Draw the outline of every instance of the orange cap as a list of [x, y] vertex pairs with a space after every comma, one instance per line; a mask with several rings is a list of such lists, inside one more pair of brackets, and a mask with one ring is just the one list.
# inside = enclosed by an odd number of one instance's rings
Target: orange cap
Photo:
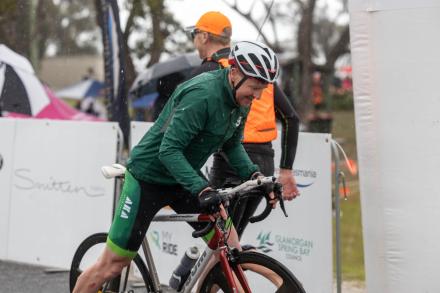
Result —
[[215, 35], [227, 37], [231, 37], [232, 33], [232, 27], [231, 23], [227, 17], [223, 14], [219, 12], [215, 11], [211, 11], [202, 15], [194, 27], [200, 30], [211, 33]]

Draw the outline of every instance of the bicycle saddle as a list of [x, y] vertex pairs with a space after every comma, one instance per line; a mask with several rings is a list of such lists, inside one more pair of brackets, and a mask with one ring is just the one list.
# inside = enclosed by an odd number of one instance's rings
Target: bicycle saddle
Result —
[[113, 179], [111, 178], [119, 177], [124, 175], [126, 170], [126, 167], [120, 164], [115, 163], [110, 166], [105, 166], [101, 167], [101, 171], [104, 177], [108, 179]]

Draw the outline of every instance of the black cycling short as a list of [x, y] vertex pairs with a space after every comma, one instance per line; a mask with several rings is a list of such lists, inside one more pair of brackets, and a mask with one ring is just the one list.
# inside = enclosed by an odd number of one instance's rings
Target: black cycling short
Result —
[[[127, 171], [125, 175], [125, 180], [119, 203], [107, 240], [107, 246], [115, 253], [120, 256], [132, 258], [136, 255], [148, 228], [153, 218], [160, 209], [166, 206], [170, 206], [176, 213], [200, 213], [200, 210], [198, 198], [187, 191], [180, 185], [169, 186], [152, 184], [136, 179]], [[207, 223], [188, 223], [195, 229], [202, 229]]]

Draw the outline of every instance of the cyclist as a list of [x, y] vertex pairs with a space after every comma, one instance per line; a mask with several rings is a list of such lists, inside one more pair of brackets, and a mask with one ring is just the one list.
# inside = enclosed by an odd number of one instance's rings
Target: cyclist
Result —
[[[252, 161], [259, 166], [260, 170], [264, 175], [269, 176], [274, 175], [274, 153], [271, 142], [277, 137], [276, 118], [282, 122], [282, 139], [279, 181], [283, 184], [283, 199], [291, 200], [299, 194], [292, 171], [293, 162], [295, 157], [298, 139], [299, 123], [298, 116], [285, 94], [276, 83], [268, 86], [263, 92], [259, 99], [253, 101], [245, 126], [243, 142], [244, 147]], [[192, 71], [192, 77], [204, 72], [225, 68], [229, 66], [228, 61], [232, 31], [232, 25], [228, 18], [220, 12], [211, 11], [202, 15], [195, 26], [187, 28], [191, 35], [194, 45], [203, 61], [201, 66]], [[225, 183], [234, 184], [240, 183], [240, 178], [229, 165], [228, 159], [223, 152], [219, 152], [214, 155], [213, 166], [210, 173], [210, 184], [216, 188], [222, 187]], [[248, 200], [242, 198], [233, 215], [233, 223], [240, 237], [262, 198], [253, 198]], [[234, 210], [234, 203], [229, 207]]]
[[[77, 293], [96, 292], [104, 282], [118, 275], [137, 253], [150, 223], [155, 214], [164, 206], [169, 205], [178, 213], [197, 213], [204, 212], [210, 214], [220, 213], [225, 220], [226, 214], [220, 203], [219, 195], [212, 189], [199, 171], [210, 155], [221, 147], [232, 165], [243, 180], [260, 176], [257, 166], [250, 161], [241, 143], [245, 120], [254, 97], [259, 97], [264, 89], [278, 78], [279, 71], [277, 58], [271, 49], [251, 42], [238, 42], [230, 54], [231, 67], [201, 75], [179, 85], [154, 124], [132, 151], [127, 166], [124, 185], [115, 217], [109, 232], [106, 247], [97, 262], [81, 274], [73, 292]], [[239, 248], [238, 237], [229, 218], [226, 225], [232, 228], [228, 242], [232, 246]], [[272, 204], [277, 204], [272, 193]], [[194, 224], [194, 228], [201, 228]]]

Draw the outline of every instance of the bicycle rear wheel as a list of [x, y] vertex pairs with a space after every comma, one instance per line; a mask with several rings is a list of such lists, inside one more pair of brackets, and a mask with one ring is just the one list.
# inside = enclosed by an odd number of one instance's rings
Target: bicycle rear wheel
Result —
[[[293, 293], [306, 293], [301, 284], [287, 268], [279, 262], [272, 258], [260, 253], [252, 252], [240, 252], [234, 261], [230, 261], [231, 268], [233, 269], [240, 265], [243, 270], [252, 293], [253, 292], [262, 292]], [[211, 270], [207, 275], [200, 287], [200, 293], [213, 293], [217, 292], [232, 293], [232, 291], [229, 287], [227, 281], [219, 262]]]
[[[148, 271], [144, 263], [139, 255], [136, 256], [128, 267], [117, 277], [104, 284], [99, 292], [131, 292], [135, 293], [140, 292], [153, 292], [151, 279]], [[107, 233], [98, 233], [90, 236], [81, 243], [76, 252], [72, 261], [69, 277], [70, 292], [72, 292], [78, 278], [83, 271], [97, 260], [98, 257], [106, 245]]]

